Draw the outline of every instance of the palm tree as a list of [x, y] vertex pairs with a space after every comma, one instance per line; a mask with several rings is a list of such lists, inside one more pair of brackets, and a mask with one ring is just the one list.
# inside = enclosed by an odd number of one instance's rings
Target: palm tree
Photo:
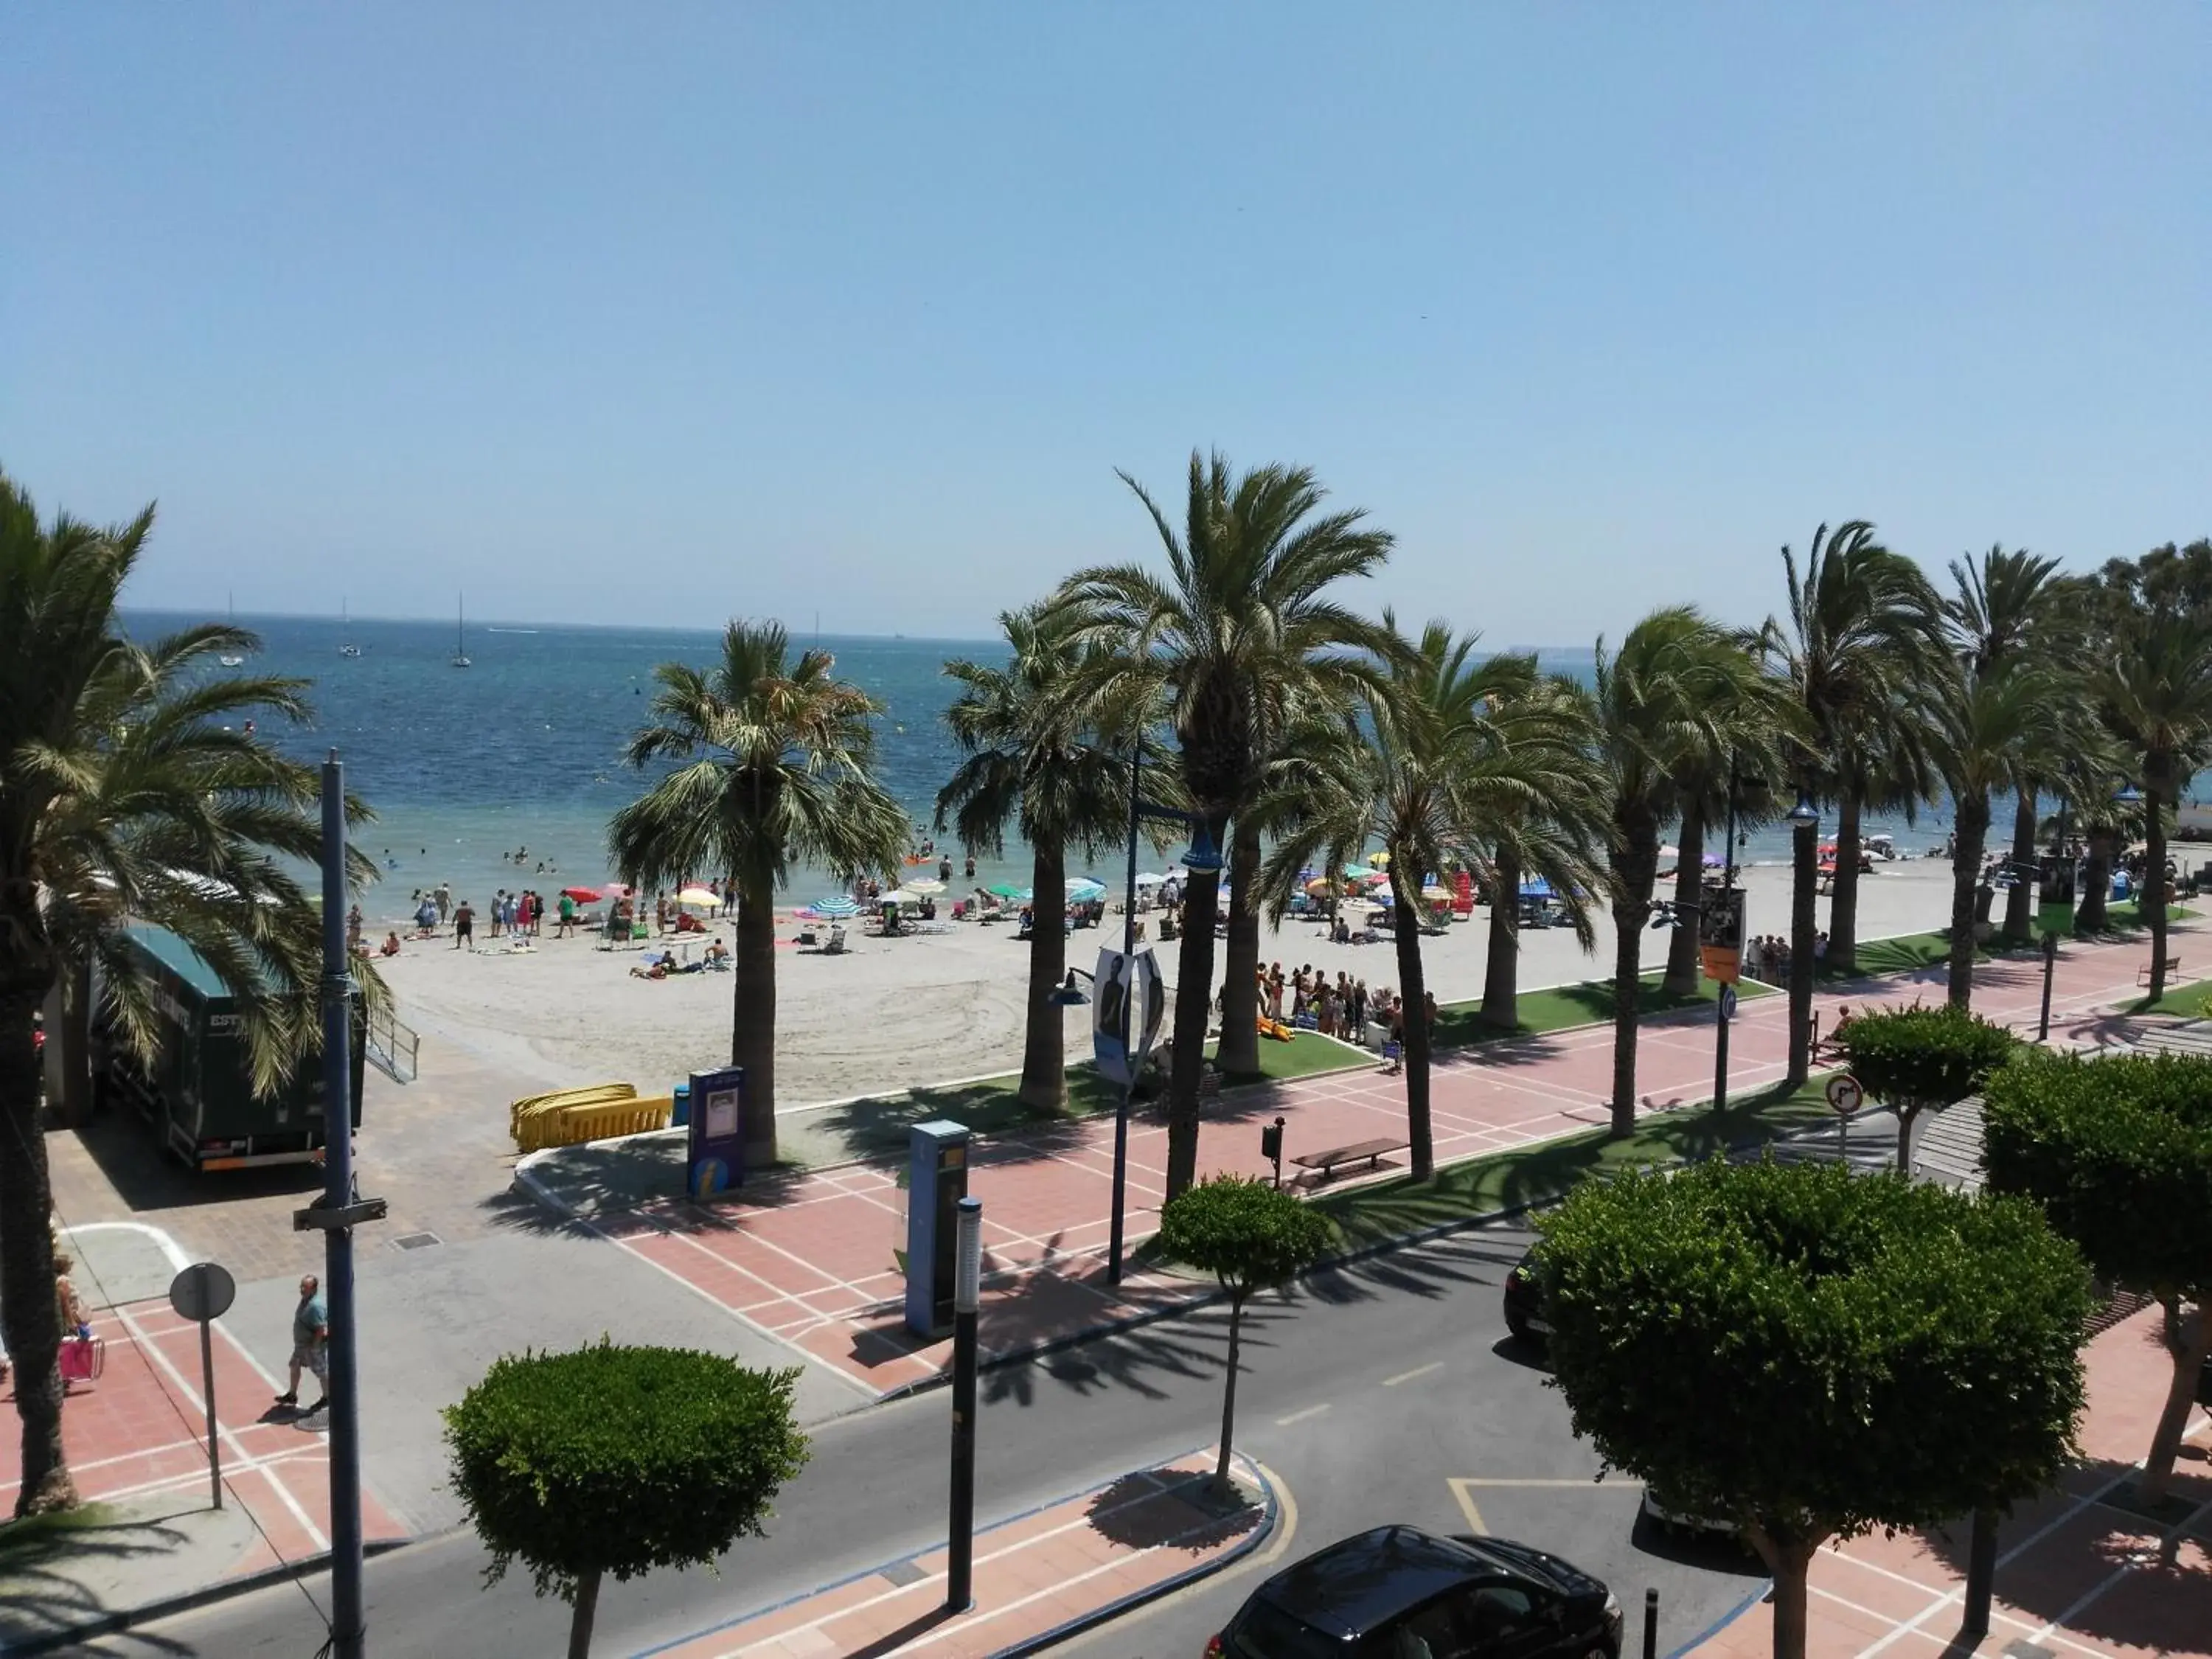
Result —
[[[1871, 776], [1897, 770], [1896, 752], [1913, 742], [1913, 694], [1942, 655], [1937, 600], [1917, 565], [1877, 544], [1871, 524], [1856, 520], [1817, 529], [1802, 572], [1790, 547], [1782, 549], [1789, 602], [1787, 624], [1770, 617], [1765, 630], [1765, 650], [1801, 712], [1804, 736], [1790, 779], [1805, 800], [1834, 799], [1838, 810], [1836, 873], [1831, 912], [1828, 963], [1845, 972], [1855, 965], [1860, 816]], [[1817, 826], [1803, 822], [1795, 836], [1788, 1080], [1801, 1085], [1809, 1066]]]
[[1002, 614], [999, 621], [1012, 656], [1003, 667], [953, 659], [944, 672], [963, 689], [944, 719], [966, 758], [937, 796], [935, 823], [941, 832], [950, 819], [968, 852], [1002, 853], [1006, 825], [1013, 820], [1032, 852], [1033, 919], [1020, 1102], [1037, 1112], [1060, 1112], [1066, 1103], [1064, 1018], [1050, 995], [1066, 971], [1066, 862], [1069, 846], [1081, 847], [1088, 860], [1120, 838], [1128, 813], [1129, 768], [1100, 741], [1069, 696], [1083, 663], [1068, 612], [1042, 605]]
[[835, 677], [833, 655], [816, 648], [793, 658], [781, 623], [732, 621], [725, 629], [720, 659], [708, 670], [670, 661], [654, 670], [659, 688], [627, 753], [634, 767], [674, 763], [645, 793], [615, 814], [609, 829], [609, 854], [625, 878], [645, 887], [675, 885], [708, 872], [730, 872], [737, 886], [731, 1059], [745, 1071], [744, 1137], [749, 1167], [775, 1161], [775, 1085], [776, 999], [773, 896], [798, 862], [821, 864], [842, 878], [895, 866], [907, 840], [906, 813], [870, 775], [877, 705], [860, 689]]
[[1679, 811], [1678, 781], [1694, 756], [1724, 757], [1745, 709], [1770, 700], [1756, 665], [1738, 641], [1692, 606], [1655, 611], [1629, 631], [1617, 655], [1607, 655], [1602, 639], [1596, 647], [1595, 702], [1599, 750], [1607, 775], [1612, 809], [1608, 858], [1615, 937], [1613, 1135], [1622, 1139], [1634, 1131], [1642, 936], [1650, 918], [1662, 826]]
[[2022, 758], [2045, 740], [2053, 724], [2051, 683], [2026, 660], [1984, 670], [1966, 656], [1935, 688], [1929, 704], [1931, 742], [1939, 767], [1954, 801], [1956, 817], [1948, 1000], [1953, 1007], [1970, 1007], [1978, 939], [1977, 897], [1991, 812], [1990, 794], [2015, 777]]
[[[319, 1050], [319, 913], [292, 872], [321, 857], [318, 772], [283, 759], [246, 728], [259, 720], [307, 718], [301, 681], [211, 673], [216, 658], [258, 648], [250, 632], [211, 623], [137, 645], [120, 629], [115, 603], [141, 556], [154, 519], [151, 507], [127, 525], [101, 529], [61, 516], [42, 528], [31, 499], [2, 474], [0, 480], [0, 1299], [23, 1435], [17, 1516], [68, 1507], [76, 1501], [62, 1443], [49, 1175], [43, 1138], [34, 1016], [58, 984], [99, 976], [100, 1006], [76, 1005], [141, 1059], [150, 1059], [160, 1033], [153, 996], [125, 940], [136, 922], [164, 927], [192, 948], [240, 1005], [255, 1088], [273, 1091], [304, 1057]], [[369, 861], [355, 854], [349, 867], [356, 883], [374, 878]], [[355, 964], [367, 990], [381, 988], [364, 963]]]
[[[1261, 793], [1268, 757], [1279, 749], [1297, 710], [1375, 687], [1394, 644], [1387, 629], [1346, 610], [1331, 592], [1342, 580], [1371, 574], [1386, 560], [1392, 539], [1355, 511], [1317, 514], [1325, 493], [1310, 470], [1268, 465], [1235, 477], [1225, 458], [1192, 454], [1182, 531], [1133, 477], [1120, 475], [1149, 512], [1170, 563], [1167, 580], [1137, 564], [1091, 568], [1069, 578], [1061, 597], [1078, 611], [1079, 640], [1112, 650], [1115, 663], [1096, 679], [1119, 684], [1118, 701], [1163, 708], [1179, 742], [1178, 766], [1192, 812], [1216, 847], [1228, 836], [1232, 888], [1219, 1065], [1231, 1074], [1257, 1072], [1257, 920], [1254, 889], [1261, 859], [1261, 834], [1249, 811]], [[1179, 957], [1169, 1115], [1168, 1198], [1179, 1194], [1194, 1179], [1203, 1048], [1212, 996], [1218, 872], [1194, 871], [1185, 890], [1186, 925]]]
[[1504, 749], [1551, 768], [1555, 786], [1534, 799], [1505, 799], [1493, 803], [1473, 830], [1476, 846], [1487, 852], [1492, 896], [1487, 934], [1485, 982], [1479, 1018], [1492, 1029], [1510, 1031], [1518, 1028], [1519, 894], [1523, 881], [1540, 878], [1562, 903], [1577, 939], [1586, 951], [1594, 945], [1593, 898], [1606, 885], [1601, 850], [1608, 817], [1603, 778], [1594, 770], [1594, 714], [1587, 690], [1568, 675], [1539, 676], [1534, 654], [1492, 659], [1501, 682], [1509, 665], [1513, 678], [1493, 693], [1489, 726]]
[[2154, 1005], [2163, 995], [2169, 965], [2166, 949], [2169, 886], [2166, 867], [2167, 814], [2177, 806], [2181, 789], [2203, 760], [2212, 737], [2212, 629], [2192, 616], [2158, 608], [2133, 618], [2094, 684], [2107, 726], [2139, 761], [2147, 850], [2139, 909], [2152, 930], [2152, 956], [2148, 1000]]
[[1278, 920], [1307, 866], [1374, 840], [1382, 841], [1393, 873], [1394, 939], [1401, 995], [1405, 1003], [1404, 1057], [1411, 1169], [1417, 1180], [1434, 1173], [1433, 1135], [1430, 1109], [1430, 1036], [1416, 886], [1423, 872], [1441, 872], [1455, 862], [1483, 864], [1479, 826], [1496, 814], [1534, 812], [1557, 792], [1589, 797], [1595, 784], [1586, 760], [1532, 743], [1516, 749], [1495, 716], [1502, 696], [1528, 690], [1528, 659], [1507, 658], [1476, 662], [1474, 636], [1455, 638], [1447, 623], [1428, 623], [1420, 640], [1395, 652], [1390, 678], [1361, 699], [1367, 732], [1350, 716], [1330, 723], [1310, 763], [1295, 767], [1289, 788], [1308, 792], [1310, 804], [1302, 816], [1284, 815], [1285, 828], [1262, 868], [1260, 888]]
[[[1978, 562], [1955, 559], [1949, 564], [1955, 592], [1943, 605], [1955, 647], [1977, 674], [1988, 675], [2015, 665], [2028, 663], [2047, 677], [2058, 670], [2060, 609], [2053, 604], [2058, 560], [2016, 550], [1993, 544]], [[2033, 889], [2027, 877], [2036, 858], [2039, 798], [2051, 764], [2063, 757], [2022, 748], [2010, 783], [2016, 797], [2009, 860], [2013, 873], [2002, 932], [2009, 941], [2024, 944], [2032, 931]]]

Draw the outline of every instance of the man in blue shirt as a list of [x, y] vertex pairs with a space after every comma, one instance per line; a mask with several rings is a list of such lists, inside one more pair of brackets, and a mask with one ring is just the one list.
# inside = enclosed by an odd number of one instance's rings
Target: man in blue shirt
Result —
[[305, 1409], [310, 1414], [323, 1408], [327, 1403], [327, 1346], [329, 1333], [326, 1310], [315, 1275], [305, 1275], [300, 1282], [300, 1300], [295, 1310], [292, 1326], [293, 1349], [290, 1358], [288, 1389], [275, 1398], [277, 1405], [296, 1407], [298, 1385], [303, 1368], [315, 1377], [321, 1390], [317, 1399]]

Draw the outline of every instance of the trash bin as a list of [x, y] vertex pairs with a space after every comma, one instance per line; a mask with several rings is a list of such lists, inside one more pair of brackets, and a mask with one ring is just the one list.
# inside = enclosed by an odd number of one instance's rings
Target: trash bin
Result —
[[676, 1085], [672, 1090], [673, 1102], [671, 1121], [671, 1127], [688, 1127], [690, 1118], [690, 1085], [687, 1082]]

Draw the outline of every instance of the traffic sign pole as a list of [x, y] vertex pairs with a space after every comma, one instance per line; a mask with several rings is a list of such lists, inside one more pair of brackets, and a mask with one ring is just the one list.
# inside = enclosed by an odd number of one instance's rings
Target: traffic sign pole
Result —
[[199, 1323], [199, 1342], [202, 1364], [206, 1434], [210, 1462], [212, 1508], [221, 1510], [223, 1506], [217, 1421], [211, 1352], [211, 1321], [202, 1320]]
[[188, 1265], [173, 1278], [168, 1291], [173, 1310], [198, 1325], [206, 1431], [210, 1464], [212, 1506], [218, 1510], [223, 1508], [220, 1462], [218, 1421], [212, 1365], [211, 1322], [228, 1310], [235, 1296], [235, 1282], [225, 1268], [209, 1261]]
[[1839, 1073], [1829, 1078], [1824, 1088], [1824, 1094], [1830, 1107], [1838, 1115], [1839, 1158], [1848, 1168], [1848, 1124], [1850, 1117], [1863, 1105], [1864, 1096], [1863, 1085], [1849, 1073]]

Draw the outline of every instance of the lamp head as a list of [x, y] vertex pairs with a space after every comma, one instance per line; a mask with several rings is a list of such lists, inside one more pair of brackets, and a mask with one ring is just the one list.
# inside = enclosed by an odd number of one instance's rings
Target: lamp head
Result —
[[1201, 821], [1195, 823], [1192, 846], [1182, 857], [1179, 863], [1195, 873], [1218, 873], [1223, 866], [1223, 860], [1207, 826]]
[[1820, 816], [1818, 809], [1807, 792], [1801, 790], [1798, 793], [1796, 803], [1785, 816], [1786, 819], [1794, 825], [1818, 824]]
[[2141, 805], [2144, 799], [2142, 793], [2131, 782], [2125, 782], [2112, 797], [2115, 804], [2127, 806]]

